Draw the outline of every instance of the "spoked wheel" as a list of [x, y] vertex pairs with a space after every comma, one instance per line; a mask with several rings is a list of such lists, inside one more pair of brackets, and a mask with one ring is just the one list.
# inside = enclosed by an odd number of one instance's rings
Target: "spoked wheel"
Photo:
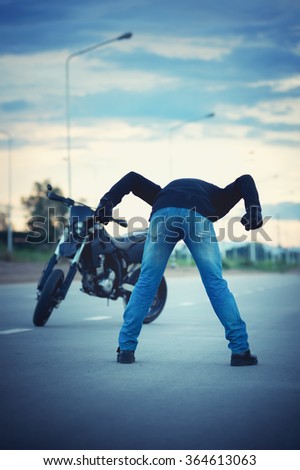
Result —
[[[156, 294], [151, 305], [145, 318], [144, 319], [143, 324], [147, 324], [152, 322], [159, 316], [163, 309], [166, 301], [167, 295], [167, 287], [166, 282], [164, 277], [163, 277]], [[125, 307], [129, 301], [131, 294], [129, 291], [124, 297], [123, 296]], [[138, 275], [137, 277], [136, 281], [137, 283]]]
[[44, 286], [37, 303], [34, 313], [33, 318], [33, 322], [35, 326], [41, 327], [45, 325], [49, 318], [54, 308], [58, 302], [58, 294], [64, 280], [64, 272], [60, 269], [56, 269], [51, 272]]

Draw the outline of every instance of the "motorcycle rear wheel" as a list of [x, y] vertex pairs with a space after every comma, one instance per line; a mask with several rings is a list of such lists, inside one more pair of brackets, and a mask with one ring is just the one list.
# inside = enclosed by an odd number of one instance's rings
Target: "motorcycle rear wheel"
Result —
[[33, 322], [35, 326], [40, 327], [44, 326], [47, 322], [54, 308], [58, 302], [58, 293], [63, 283], [64, 279], [64, 272], [60, 269], [56, 269], [51, 272], [44, 286], [37, 303], [33, 316]]
[[[160, 314], [162, 311], [165, 305], [167, 296], [167, 285], [164, 277], [163, 277], [156, 294], [150, 307], [145, 318], [144, 317], [143, 323], [146, 324], [150, 323], [157, 319]], [[129, 292], [123, 297], [125, 308], [128, 303], [131, 295]]]

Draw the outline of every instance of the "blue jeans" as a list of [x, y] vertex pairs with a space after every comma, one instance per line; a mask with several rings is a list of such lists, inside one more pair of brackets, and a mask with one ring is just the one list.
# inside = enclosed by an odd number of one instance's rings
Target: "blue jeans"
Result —
[[145, 317], [154, 298], [164, 273], [169, 258], [176, 243], [181, 239], [185, 242], [195, 261], [210, 301], [214, 310], [225, 330], [225, 337], [229, 342], [228, 346], [233, 353], [240, 353], [249, 349], [248, 338], [245, 322], [242, 320], [233, 295], [229, 290], [226, 282], [222, 276], [222, 263], [221, 256], [213, 225], [213, 223], [196, 212], [182, 208], [168, 207], [157, 211], [152, 215], [147, 238], [145, 245], [140, 276], [125, 310], [124, 315], [124, 321], [119, 336], [119, 345], [121, 350], [136, 350], [138, 339]]

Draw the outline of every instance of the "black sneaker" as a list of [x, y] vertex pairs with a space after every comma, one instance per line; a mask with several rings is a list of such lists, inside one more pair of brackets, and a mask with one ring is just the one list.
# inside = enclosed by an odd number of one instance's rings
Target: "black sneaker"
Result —
[[135, 354], [134, 356], [135, 351], [133, 350], [120, 350], [120, 347], [118, 347], [117, 352], [117, 362], [121, 363], [125, 363], [127, 364], [135, 362]]
[[258, 361], [256, 356], [251, 354], [250, 349], [245, 352], [240, 354], [232, 354], [231, 359], [231, 366], [244, 366], [257, 365]]

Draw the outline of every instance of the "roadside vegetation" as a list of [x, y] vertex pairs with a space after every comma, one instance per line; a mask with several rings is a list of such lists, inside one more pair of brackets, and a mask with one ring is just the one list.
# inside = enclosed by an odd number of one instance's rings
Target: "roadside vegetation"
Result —
[[[222, 265], [224, 270], [238, 270], [251, 271], [274, 272], [285, 272], [296, 269], [299, 269], [299, 265], [295, 263], [286, 263], [285, 261], [275, 260], [268, 260], [252, 262], [244, 258], [241, 257], [233, 260], [225, 258], [222, 261]], [[196, 267], [195, 263], [193, 259], [175, 259], [175, 257], [172, 257], [169, 262], [169, 267], [175, 269], [178, 267], [183, 268], [187, 268]]]
[[[12, 255], [8, 256], [5, 244], [0, 241], [0, 261], [26, 262], [41, 263], [46, 263], [56, 248], [56, 244], [47, 244], [31, 245], [27, 243], [24, 243], [15, 247]], [[296, 269], [299, 269], [299, 265], [295, 263], [287, 263], [283, 260], [267, 260], [252, 262], [244, 258], [240, 257], [233, 260], [233, 259], [224, 258], [222, 261], [223, 269], [228, 270], [260, 271], [269, 272], [285, 272]], [[191, 258], [187, 259], [171, 257], [167, 266], [174, 269], [179, 268], [196, 268], [195, 261]]]
[[[8, 257], [6, 247], [3, 243], [0, 243], [0, 261], [6, 261], [21, 262], [46, 263], [55, 250], [56, 244], [50, 244], [32, 245], [24, 244], [15, 248], [12, 255]], [[241, 257], [233, 260], [225, 258], [222, 262], [223, 268], [225, 270], [266, 271], [264, 272], [284, 272], [299, 268], [299, 266], [295, 263], [286, 263], [285, 261], [275, 260], [268, 260], [253, 262]], [[189, 268], [196, 267], [195, 263], [193, 259], [188, 259], [176, 258], [172, 256], [167, 267], [175, 269], [178, 268]]]

